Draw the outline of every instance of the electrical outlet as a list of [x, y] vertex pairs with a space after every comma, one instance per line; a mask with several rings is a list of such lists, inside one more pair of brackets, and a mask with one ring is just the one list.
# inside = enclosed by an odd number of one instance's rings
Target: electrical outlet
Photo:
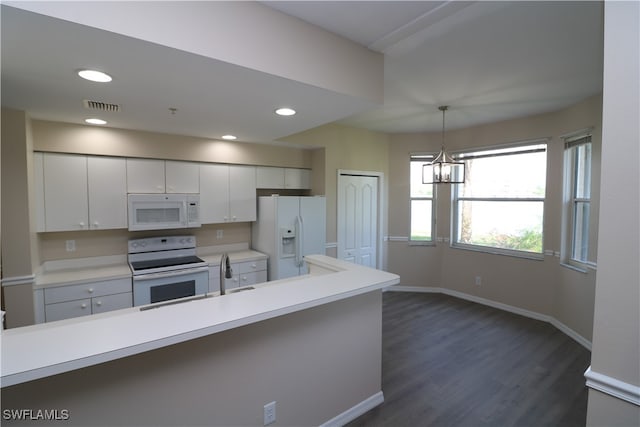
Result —
[[482, 284], [482, 280], [481, 276], [475, 276], [475, 285], [480, 286]]
[[276, 421], [276, 402], [274, 401], [264, 405], [264, 426], [270, 425]]
[[65, 248], [67, 252], [74, 252], [76, 249], [76, 244], [75, 240], [66, 240], [65, 243]]
[[216, 230], [216, 238], [219, 239], [223, 238], [224, 234], [224, 230], [220, 229], [218, 230]]

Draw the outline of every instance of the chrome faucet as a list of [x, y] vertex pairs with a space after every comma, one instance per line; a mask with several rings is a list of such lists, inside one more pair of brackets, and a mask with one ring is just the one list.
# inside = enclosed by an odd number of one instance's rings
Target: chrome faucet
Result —
[[232, 270], [229, 257], [227, 253], [223, 253], [220, 262], [220, 295], [226, 295], [225, 283], [225, 279], [229, 279], [232, 278]]

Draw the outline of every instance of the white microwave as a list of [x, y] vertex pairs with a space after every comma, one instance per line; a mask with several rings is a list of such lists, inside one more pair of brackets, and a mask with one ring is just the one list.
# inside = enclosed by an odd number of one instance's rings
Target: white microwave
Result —
[[132, 231], [170, 229], [200, 227], [199, 202], [199, 194], [128, 194], [128, 229]]

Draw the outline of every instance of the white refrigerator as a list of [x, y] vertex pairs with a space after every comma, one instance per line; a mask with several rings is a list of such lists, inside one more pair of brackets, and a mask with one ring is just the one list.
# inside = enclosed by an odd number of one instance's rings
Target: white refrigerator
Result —
[[326, 229], [326, 202], [324, 196], [262, 196], [258, 198], [257, 221], [252, 224], [252, 248], [268, 255], [268, 280], [276, 280], [309, 273], [304, 259], [304, 255], [317, 254], [325, 255]]

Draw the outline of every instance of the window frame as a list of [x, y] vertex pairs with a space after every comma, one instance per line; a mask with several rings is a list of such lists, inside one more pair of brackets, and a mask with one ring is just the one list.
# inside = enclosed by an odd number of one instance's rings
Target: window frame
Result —
[[[420, 168], [422, 172], [422, 165], [434, 159], [436, 154], [432, 152], [412, 152], [409, 156], [409, 219], [408, 226], [409, 230], [407, 241], [410, 246], [435, 246], [436, 242], [436, 196], [437, 186], [433, 184], [421, 184], [424, 185], [431, 185], [432, 189], [431, 196], [413, 196], [412, 190], [411, 167], [413, 162], [420, 163]], [[417, 200], [427, 200], [431, 201], [431, 239], [427, 240], [413, 240], [412, 234], [413, 201]]]
[[[564, 156], [563, 219], [562, 223], [563, 231], [563, 239], [561, 249], [561, 263], [565, 266], [584, 272], [596, 268], [596, 262], [589, 260], [590, 249], [591, 245], [589, 240], [591, 236], [592, 196], [593, 174], [593, 140], [592, 129], [583, 131], [564, 137]], [[577, 240], [576, 225], [576, 209], [578, 204], [588, 203], [589, 209], [589, 216], [583, 224], [587, 227], [579, 234], [582, 239], [587, 238], [587, 255], [584, 261], [575, 257]], [[579, 154], [578, 147], [589, 146], [589, 157], [585, 168], [588, 181], [589, 193], [588, 197], [578, 195], [579, 170], [577, 158]]]
[[[451, 192], [451, 228], [450, 233], [451, 237], [450, 246], [457, 249], [470, 250], [485, 253], [537, 260], [543, 260], [545, 253], [544, 247], [545, 239], [545, 216], [547, 185], [547, 174], [545, 174], [545, 193], [543, 197], [485, 197], [459, 196], [464, 184], [456, 184]], [[459, 242], [459, 202], [466, 200], [470, 201], [503, 202], [542, 202], [542, 245], [540, 252], [536, 252], [466, 243]], [[546, 171], [548, 172], [548, 150], [549, 137], [512, 143], [469, 149], [452, 153], [454, 158], [459, 161], [472, 160], [476, 158], [505, 156], [539, 152], [545, 151], [546, 155]], [[494, 153], [502, 150], [511, 150], [505, 153]], [[534, 148], [543, 144], [545, 148]], [[473, 155], [473, 153], [483, 153], [487, 154]]]

